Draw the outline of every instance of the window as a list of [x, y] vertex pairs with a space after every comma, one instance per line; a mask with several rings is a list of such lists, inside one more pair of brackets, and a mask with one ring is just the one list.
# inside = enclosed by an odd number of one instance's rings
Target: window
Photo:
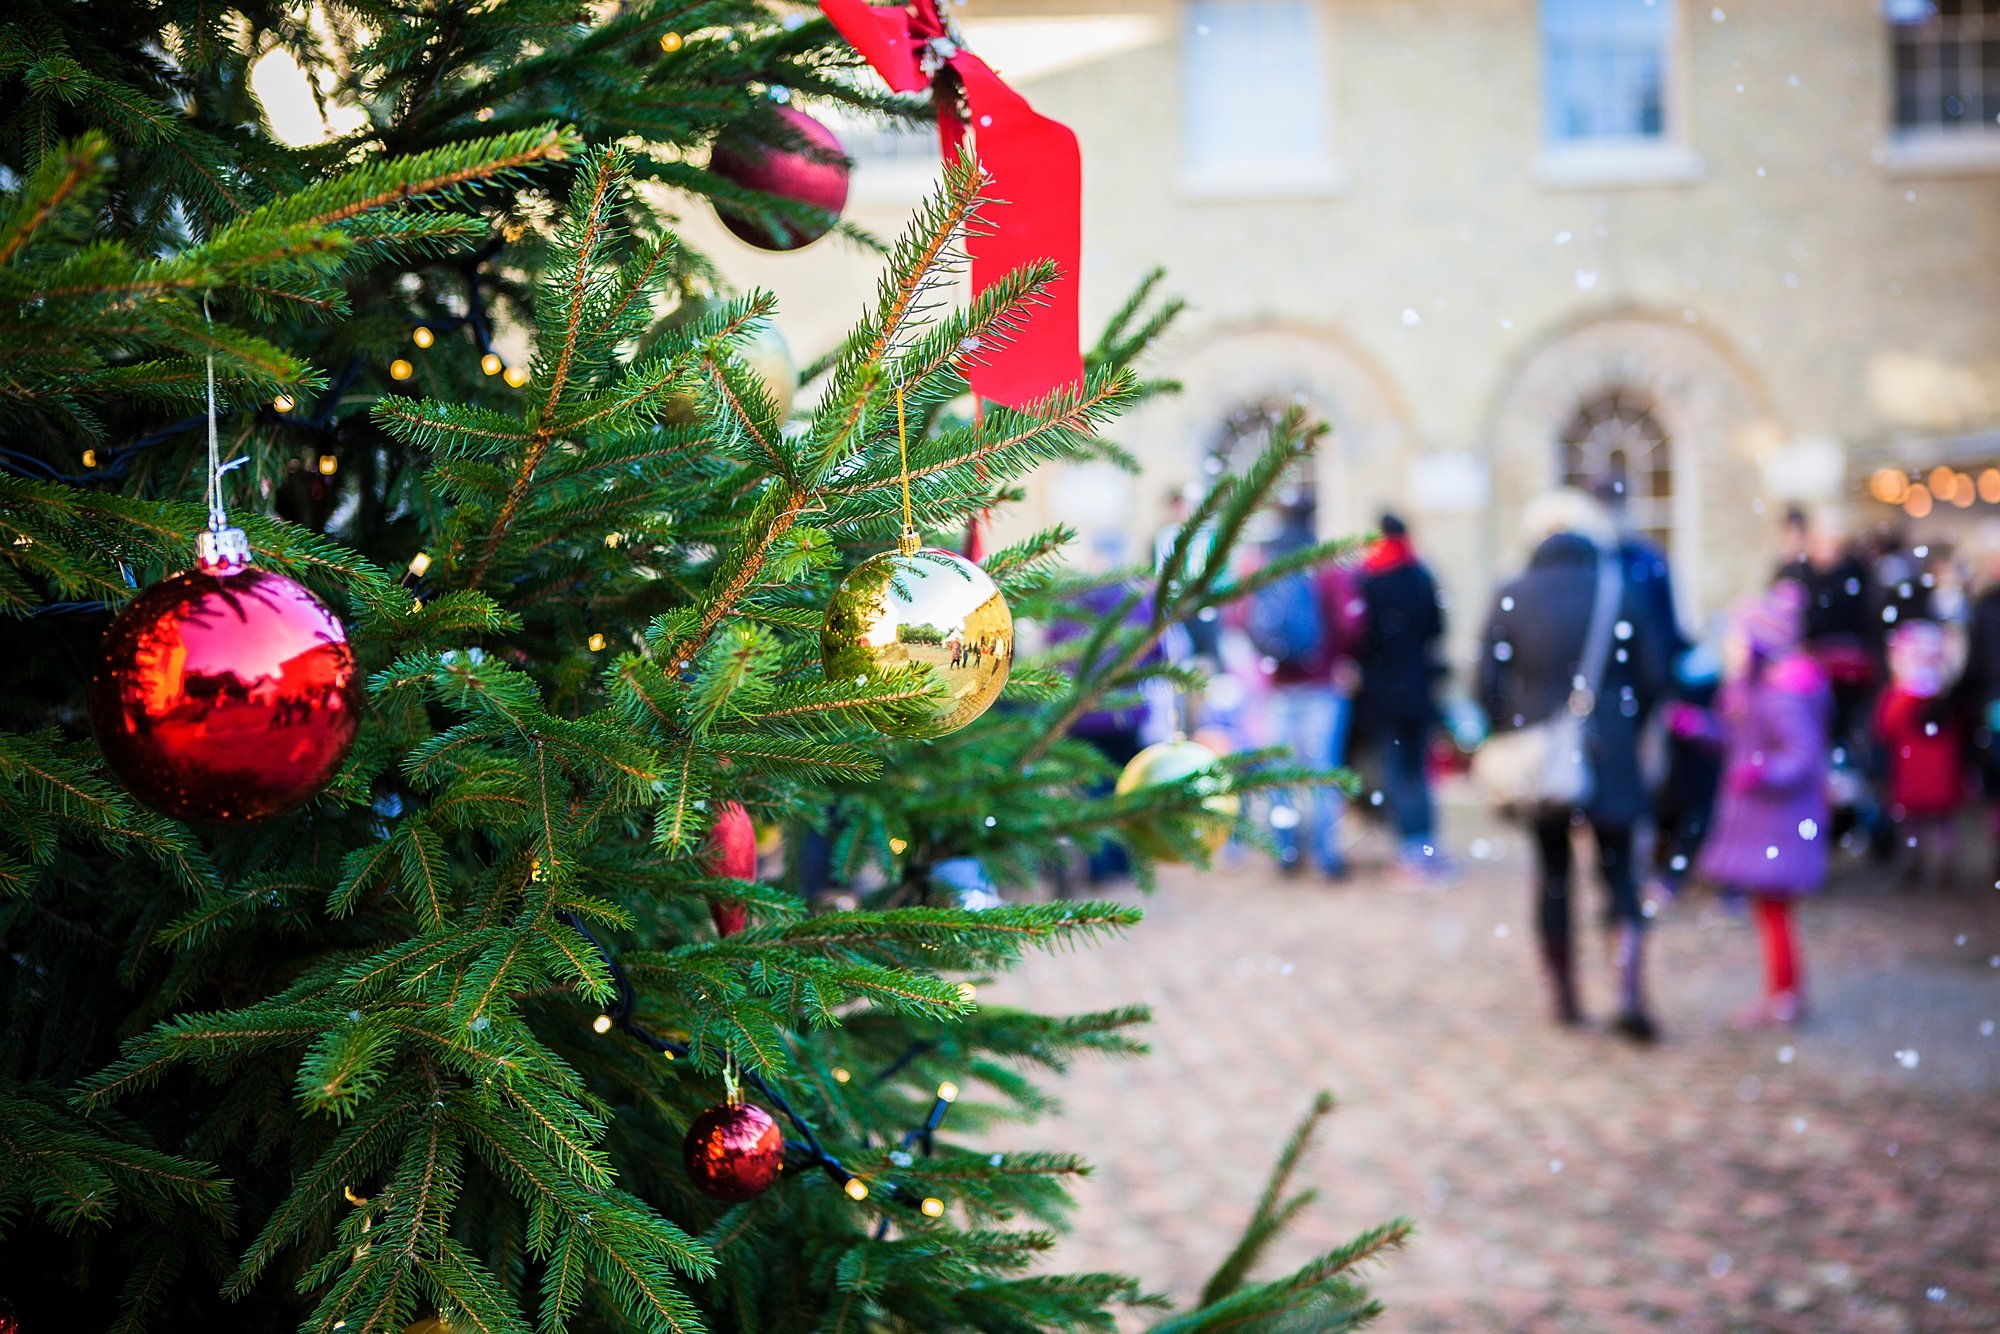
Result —
[[1894, 124], [1898, 135], [1985, 133], [2000, 128], [2000, 0], [1885, 0], [1884, 9], [1890, 21], [1894, 75]]
[[1193, 192], [1231, 195], [1312, 194], [1338, 189], [1341, 182], [1333, 161], [1329, 121], [1330, 97], [1320, 10], [1315, 0], [1188, 0], [1184, 19], [1181, 120], [1183, 185]]
[[[1247, 401], [1225, 416], [1212, 437], [1202, 464], [1202, 490], [1211, 489], [1223, 476], [1239, 476], [1247, 472], [1268, 446], [1273, 431], [1293, 405], [1291, 400], [1270, 398]], [[1288, 467], [1273, 496], [1282, 506], [1311, 506], [1316, 503], [1316, 484], [1309, 454]]]
[[1672, 17], [1672, 0], [1541, 0], [1544, 137], [1551, 145], [1661, 139], [1667, 134], [1667, 69]]
[[1650, 396], [1626, 387], [1601, 394], [1580, 404], [1561, 434], [1563, 484], [1588, 490], [1609, 484], [1616, 487], [1631, 525], [1651, 538], [1663, 551], [1671, 549], [1673, 486], [1671, 439], [1654, 415]]

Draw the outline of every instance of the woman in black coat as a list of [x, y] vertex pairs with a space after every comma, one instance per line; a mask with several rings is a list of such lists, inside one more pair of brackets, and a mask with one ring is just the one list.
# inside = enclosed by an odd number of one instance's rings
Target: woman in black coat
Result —
[[[1587, 822], [1593, 833], [1618, 947], [1622, 1004], [1615, 1028], [1635, 1040], [1649, 1041], [1657, 1034], [1644, 1003], [1642, 984], [1643, 925], [1633, 847], [1634, 826], [1649, 812], [1649, 798], [1640, 768], [1640, 735], [1649, 711], [1669, 683], [1668, 652], [1628, 585], [1619, 594], [1609, 657], [1584, 729], [1593, 787], [1582, 810], [1545, 809], [1530, 824], [1537, 855], [1537, 917], [1542, 953], [1561, 1023], [1579, 1023], [1571, 930], [1572, 828]], [[1540, 723], [1566, 707], [1581, 675], [1588, 630], [1605, 561], [1625, 583], [1612, 552], [1616, 532], [1596, 502], [1579, 492], [1564, 490], [1531, 504], [1526, 529], [1535, 549], [1526, 571], [1499, 591], [1484, 633], [1477, 676], [1483, 701], [1498, 732]]]

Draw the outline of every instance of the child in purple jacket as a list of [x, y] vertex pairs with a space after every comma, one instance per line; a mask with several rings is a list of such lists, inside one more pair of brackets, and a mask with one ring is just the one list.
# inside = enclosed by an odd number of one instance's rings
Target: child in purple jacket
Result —
[[1713, 714], [1682, 706], [1671, 719], [1678, 734], [1709, 737], [1723, 747], [1723, 769], [1711, 830], [1697, 865], [1703, 877], [1715, 885], [1747, 894], [1753, 900], [1765, 962], [1764, 997], [1740, 1017], [1748, 1026], [1795, 1023], [1802, 1013], [1800, 970], [1791, 922], [1794, 900], [1821, 887], [1827, 873], [1830, 841], [1827, 795], [1832, 700], [1825, 674], [1799, 649], [1803, 595], [1798, 585], [1787, 581], [1736, 608], [1727, 647], [1728, 675]]

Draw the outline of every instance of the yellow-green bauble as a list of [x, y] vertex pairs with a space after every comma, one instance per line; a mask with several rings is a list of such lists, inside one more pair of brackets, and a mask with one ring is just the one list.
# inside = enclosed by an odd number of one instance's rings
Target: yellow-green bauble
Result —
[[[792, 414], [798, 382], [798, 371], [788, 343], [768, 316], [753, 331], [731, 343], [732, 356], [748, 369], [777, 408], [778, 421], [783, 422]], [[681, 329], [723, 304], [714, 298], [690, 298], [665, 317], [657, 328], [663, 332]], [[685, 425], [698, 420], [697, 405], [687, 397], [676, 397], [669, 405], [665, 415], [670, 424]]]
[[[1242, 808], [1239, 796], [1226, 790], [1230, 779], [1215, 750], [1197, 741], [1182, 739], [1158, 743], [1143, 749], [1125, 766], [1114, 788], [1119, 796], [1146, 788], [1175, 783], [1201, 774], [1196, 790], [1206, 793], [1201, 802], [1200, 836], [1211, 855], [1225, 846]], [[1147, 822], [1135, 821], [1125, 827], [1126, 842], [1158, 862], [1178, 863], [1186, 860], [1174, 843]]]

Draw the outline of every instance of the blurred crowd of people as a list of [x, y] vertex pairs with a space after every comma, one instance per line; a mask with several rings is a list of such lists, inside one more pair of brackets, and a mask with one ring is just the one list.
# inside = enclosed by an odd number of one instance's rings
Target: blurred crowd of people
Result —
[[[1550, 796], [1521, 801], [1516, 776], [1507, 812], [1529, 832], [1540, 952], [1558, 1022], [1581, 1023], [1571, 912], [1581, 842], [1591, 845], [1620, 981], [1614, 1030], [1641, 1042], [1657, 1036], [1643, 981], [1647, 918], [1694, 878], [1745, 904], [1760, 938], [1765, 986], [1743, 1023], [1795, 1023], [1804, 1010], [1803, 974], [1792, 923], [1795, 902], [1821, 887], [1836, 847], [1926, 879], [1966, 870], [1958, 817], [1983, 794], [1995, 845], [2000, 838], [2000, 539], [1975, 573], [1960, 552], [1908, 540], [1892, 527], [1858, 534], [1832, 516], [1788, 515], [1770, 584], [1692, 638], [1682, 629], [1667, 555], [1626, 522], [1616, 478], [1590, 491], [1561, 490], [1530, 505], [1524, 526], [1527, 565], [1494, 594], [1464, 695], [1448, 696], [1444, 602], [1405, 522], [1387, 513], [1359, 556], [1266, 578], [1226, 614], [1206, 613], [1169, 634], [1167, 656], [1201, 660], [1212, 675], [1198, 702], [1166, 698], [1137, 716], [1104, 719], [1095, 740], [1117, 759], [1186, 726], [1221, 751], [1279, 747], [1313, 769], [1349, 768], [1363, 776], [1358, 804], [1328, 783], [1275, 792], [1249, 805], [1287, 872], [1345, 876], [1359, 816], [1379, 820], [1394, 841], [1396, 883], [1420, 890], [1448, 885], [1456, 869], [1436, 837], [1432, 777], [1470, 754], [1475, 780], [1485, 739], [1533, 735]], [[1244, 578], [1297, 557], [1316, 543], [1311, 503], [1300, 501], [1244, 559]], [[1092, 864], [1094, 879], [1119, 872], [1114, 849]]]

